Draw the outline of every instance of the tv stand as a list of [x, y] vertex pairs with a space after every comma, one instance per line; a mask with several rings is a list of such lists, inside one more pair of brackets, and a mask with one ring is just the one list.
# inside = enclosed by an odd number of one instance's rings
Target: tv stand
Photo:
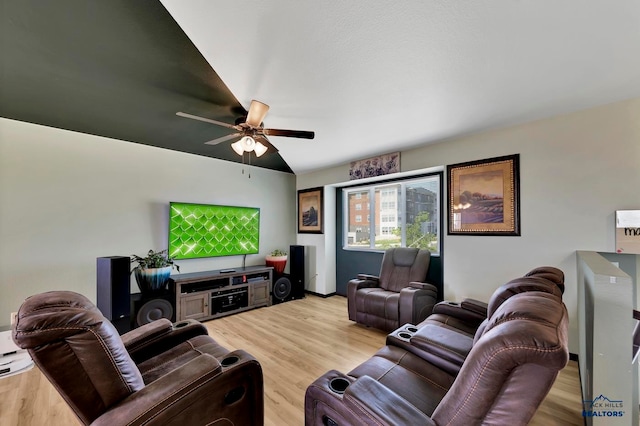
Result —
[[261, 266], [251, 266], [247, 267], [171, 275], [171, 279], [175, 287], [176, 305], [176, 321], [191, 319], [202, 321], [220, 317], [264, 306], [271, 306], [271, 296], [273, 267]]

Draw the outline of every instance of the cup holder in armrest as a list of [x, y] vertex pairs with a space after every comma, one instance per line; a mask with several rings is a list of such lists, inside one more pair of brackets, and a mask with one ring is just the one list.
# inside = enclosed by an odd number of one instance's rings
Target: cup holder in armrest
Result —
[[239, 361], [239, 357], [237, 356], [230, 356], [225, 358], [221, 361], [221, 365], [224, 367], [227, 367], [232, 365]]
[[398, 333], [398, 335], [400, 338], [407, 339], [407, 340], [411, 338], [413, 334], [405, 331], [402, 331]]
[[418, 330], [418, 328], [414, 326], [410, 326], [406, 328], [407, 332], [412, 333], [416, 333]]
[[190, 324], [189, 323], [188, 321], [181, 321], [183, 322], [179, 322], [173, 325], [174, 329], [177, 329], [182, 328]]
[[343, 394], [347, 387], [349, 386], [350, 382], [344, 378], [338, 377], [330, 380], [329, 384], [329, 388], [334, 392], [338, 394]]

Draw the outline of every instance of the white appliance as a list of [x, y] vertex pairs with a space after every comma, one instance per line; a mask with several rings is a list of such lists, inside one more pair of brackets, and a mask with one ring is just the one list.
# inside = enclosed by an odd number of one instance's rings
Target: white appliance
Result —
[[11, 337], [11, 331], [0, 332], [0, 379], [6, 377], [30, 370], [33, 366], [33, 362], [27, 351], [16, 346]]

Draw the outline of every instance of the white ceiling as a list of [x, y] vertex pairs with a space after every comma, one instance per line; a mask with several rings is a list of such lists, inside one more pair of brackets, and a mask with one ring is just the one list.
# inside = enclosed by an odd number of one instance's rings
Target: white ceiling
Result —
[[273, 143], [296, 174], [474, 132], [524, 122], [640, 96], [640, 0], [410, 0], [404, 1], [346, 0], [160, 0], [244, 107], [254, 98], [272, 106], [265, 120], [266, 127], [316, 131], [315, 140], [270, 137]]

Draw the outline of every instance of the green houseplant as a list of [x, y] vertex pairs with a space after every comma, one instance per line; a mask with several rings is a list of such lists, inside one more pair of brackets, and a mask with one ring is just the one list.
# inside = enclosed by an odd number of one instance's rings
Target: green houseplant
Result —
[[160, 291], [165, 289], [171, 274], [173, 267], [179, 272], [179, 266], [174, 263], [174, 259], [168, 255], [167, 249], [160, 251], [149, 250], [146, 256], [132, 255], [132, 262], [138, 263], [131, 271], [134, 275], [139, 288], [142, 293]]
[[275, 273], [283, 273], [288, 257], [287, 251], [276, 249], [269, 254], [271, 255], [266, 256], [266, 266], [273, 266]]

